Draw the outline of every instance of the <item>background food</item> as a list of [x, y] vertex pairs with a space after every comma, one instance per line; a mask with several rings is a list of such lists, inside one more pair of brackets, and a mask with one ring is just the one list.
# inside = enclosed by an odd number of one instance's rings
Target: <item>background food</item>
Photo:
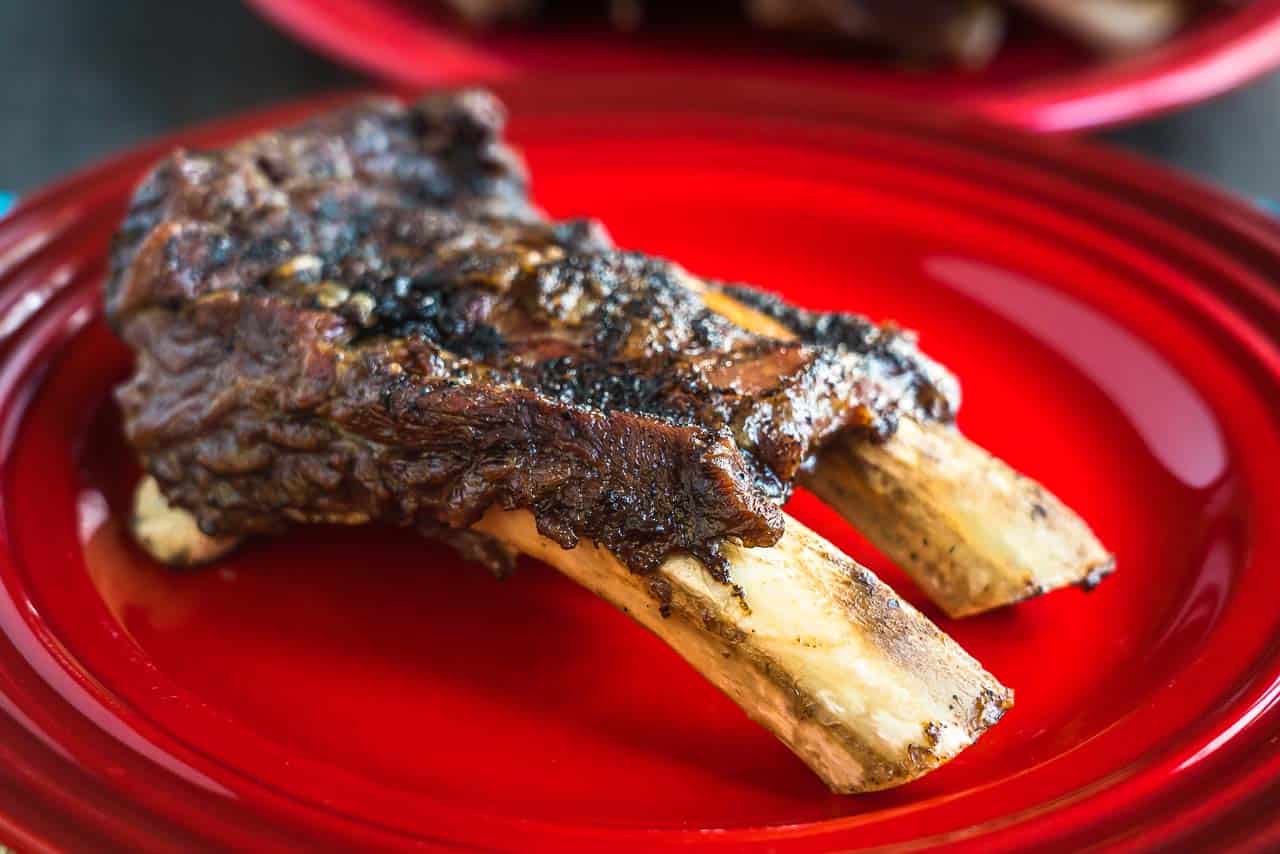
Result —
[[1204, 0], [933, 0], [737, 0], [697, 4], [695, 12], [668, 0], [593, 0], [589, 3], [560, 0], [441, 0], [467, 25], [483, 28], [540, 18], [553, 19], [607, 17], [618, 29], [640, 29], [649, 24], [677, 19], [728, 19], [739, 13], [760, 29], [795, 32], [877, 46], [911, 61], [979, 67], [987, 63], [1002, 45], [1011, 27], [1024, 19], [1050, 25], [1100, 54], [1124, 54], [1155, 46], [1177, 32], [1196, 12], [1215, 3]]

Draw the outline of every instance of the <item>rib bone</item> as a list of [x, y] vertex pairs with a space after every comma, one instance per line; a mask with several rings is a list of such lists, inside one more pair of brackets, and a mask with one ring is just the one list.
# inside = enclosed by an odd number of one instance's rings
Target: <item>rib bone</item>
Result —
[[[540, 535], [530, 512], [493, 509], [473, 527], [506, 545], [543, 561], [627, 613], [672, 648], [792, 750], [836, 793], [865, 792], [903, 784], [950, 760], [998, 720], [1012, 704], [1013, 695], [955, 643], [875, 577], [793, 519], [787, 519], [786, 535], [772, 548], [727, 547], [726, 556], [740, 593], [711, 577], [699, 561], [689, 557], [669, 558], [653, 575], [635, 574], [607, 551], [587, 541], [569, 550]], [[162, 500], [135, 503], [135, 526], [170, 526], [167, 545], [197, 529], [184, 511], [165, 506]], [[137, 495], [160, 495], [144, 482]], [[174, 553], [171, 548], [152, 555], [164, 561]], [[149, 549], [155, 537], [141, 541]]]
[[[1114, 560], [1079, 516], [1035, 481], [1023, 475], [972, 442], [952, 426], [903, 418], [895, 435], [883, 444], [850, 435], [837, 436], [820, 451], [814, 468], [800, 482], [849, 521], [908, 574], [951, 617], [969, 616], [1076, 583], [1089, 589], [1114, 569]], [[776, 337], [790, 337], [790, 333], [775, 320], [690, 277], [688, 281], [709, 307], [746, 329]]]
[[815, 470], [801, 482], [845, 517], [897, 563], [951, 617], [964, 617], [1074, 584], [1090, 587], [1114, 569], [1114, 561], [1080, 517], [1035, 481], [1017, 472], [948, 425], [919, 423], [904, 418], [895, 436], [885, 444], [836, 440], [820, 452]]
[[240, 540], [236, 537], [211, 537], [201, 532], [192, 514], [168, 504], [155, 478], [148, 476], [141, 481], [135, 491], [131, 528], [136, 541], [159, 562], [172, 567], [192, 567], [209, 563], [221, 557], [236, 547]]

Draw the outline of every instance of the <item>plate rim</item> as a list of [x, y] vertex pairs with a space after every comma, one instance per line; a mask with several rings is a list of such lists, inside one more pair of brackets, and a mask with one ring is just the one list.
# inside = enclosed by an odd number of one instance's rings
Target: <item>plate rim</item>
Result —
[[[1146, 54], [1015, 84], [985, 93], [942, 96], [938, 101], [1007, 126], [1043, 133], [1054, 133], [1113, 127], [1156, 116], [1223, 94], [1280, 66], [1280, 0], [1254, 0], [1246, 6], [1214, 13], [1220, 19], [1192, 28]], [[329, 0], [305, 0], [245, 0], [246, 4], [279, 29], [321, 53], [396, 85], [423, 86], [468, 82], [495, 83], [519, 76], [538, 76], [538, 72], [502, 56], [497, 50], [472, 45], [426, 26], [415, 35], [442, 60], [436, 73], [412, 71], [399, 57], [403, 54], [378, 40], [351, 39], [347, 23]], [[398, 11], [394, 0], [365, 0], [359, 14], [381, 16], [385, 25]]]

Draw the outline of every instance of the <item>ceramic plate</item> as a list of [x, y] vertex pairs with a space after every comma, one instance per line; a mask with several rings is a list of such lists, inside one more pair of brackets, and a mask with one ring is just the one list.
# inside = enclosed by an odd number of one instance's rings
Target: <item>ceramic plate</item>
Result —
[[622, 245], [676, 258], [698, 273], [759, 283], [813, 308], [857, 310], [919, 330], [925, 350], [952, 367], [964, 382], [963, 429], [1076, 507], [1118, 556], [1119, 572], [1092, 594], [1069, 590], [975, 619], [947, 621], [847, 525], [804, 493], [788, 509], [883, 576], [1017, 692], [1017, 708], [958, 760], [908, 787], [863, 797], [833, 796], [793, 755], [634, 623], [544, 566], [529, 561], [505, 584], [408, 531], [311, 528], [250, 546], [206, 571], [174, 573], [149, 562], [123, 533], [135, 470], [110, 392], [129, 372], [129, 353], [102, 321], [100, 291], [108, 242], [138, 175], [168, 148], [217, 144], [318, 110], [313, 102], [240, 118], [155, 143], [29, 198], [0, 222], [0, 837], [22, 849], [449, 846], [615, 851], [673, 845], [794, 850], [871, 848], [894, 844], [970, 851], [1275, 844], [1280, 803], [1280, 503], [1269, 492], [1280, 479], [1280, 230], [1264, 215], [1184, 179], [1068, 139], [1048, 141], [977, 123], [787, 86], [747, 87], [686, 78], [530, 81], [507, 87], [512, 136], [529, 155], [537, 197], [554, 215], [599, 215]]

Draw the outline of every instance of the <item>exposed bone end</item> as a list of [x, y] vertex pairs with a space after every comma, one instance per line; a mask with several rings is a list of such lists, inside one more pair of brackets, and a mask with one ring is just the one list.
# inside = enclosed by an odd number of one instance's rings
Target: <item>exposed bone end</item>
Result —
[[[1025, 477], [947, 425], [903, 419], [895, 436], [881, 445], [857, 436], [837, 437], [819, 453], [813, 471], [802, 476], [802, 482], [867, 536], [952, 617], [970, 616], [1074, 584], [1090, 591], [1115, 569], [1115, 562], [1082, 519], [1034, 480]], [[789, 340], [793, 334], [772, 318], [685, 273], [685, 285], [701, 295], [707, 306], [737, 325], [763, 335]], [[954, 383], [939, 366], [939, 376]]]
[[539, 535], [530, 513], [491, 511], [475, 528], [547, 563], [620, 608], [660, 638], [790, 748], [836, 793], [866, 792], [901, 785], [950, 760], [998, 720], [1012, 704], [1013, 695], [955, 643], [875, 577], [792, 518], [780, 543], [770, 548], [725, 547], [733, 578], [743, 595], [712, 579], [701, 564], [691, 558], [671, 558], [652, 576], [632, 573], [607, 551], [586, 542], [569, 551]]
[[1115, 562], [1083, 520], [1037, 482], [1021, 474], [947, 426], [904, 420], [894, 438], [883, 445], [852, 439], [835, 441], [821, 452], [815, 471], [806, 477], [804, 484], [848, 519], [904, 570], [952, 617], [963, 617], [1009, 604], [1073, 584], [1090, 589], [1115, 569]]
[[130, 527], [134, 539], [156, 561], [170, 566], [181, 567], [199, 566], [213, 561], [235, 548], [242, 540], [237, 537], [210, 537], [200, 530], [193, 515], [168, 503], [154, 477], [145, 476], [135, 489]]

